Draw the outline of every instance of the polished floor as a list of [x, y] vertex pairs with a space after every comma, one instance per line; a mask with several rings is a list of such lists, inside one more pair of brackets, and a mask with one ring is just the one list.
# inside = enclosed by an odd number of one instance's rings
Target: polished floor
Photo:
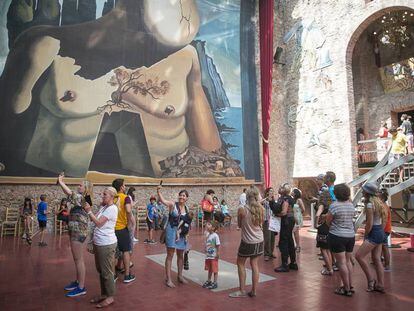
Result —
[[[272, 269], [279, 264], [280, 254], [276, 251], [277, 259], [267, 262], [260, 260], [261, 273], [276, 277], [276, 279], [260, 283], [256, 298], [228, 299], [229, 290], [217, 292], [211, 292], [192, 282], [186, 285], [179, 285], [174, 290], [164, 286], [164, 267], [144, 256], [165, 253], [164, 245], [146, 245], [141, 242], [135, 245], [133, 260], [135, 264], [133, 271], [138, 279], [127, 286], [118, 280], [115, 304], [107, 309], [112, 310], [207, 310], [284, 310], [368, 310], [383, 311], [414, 310], [414, 254], [406, 250], [409, 245], [409, 238], [393, 239], [393, 243], [401, 244], [402, 248], [392, 249], [392, 271], [385, 274], [386, 294], [366, 293], [366, 280], [360, 268], [357, 264], [354, 273], [356, 293], [352, 298], [333, 294], [335, 276], [329, 277], [320, 275], [322, 262], [318, 260], [313, 235], [303, 228], [301, 234], [302, 250], [299, 256], [299, 271], [276, 275]], [[50, 233], [47, 237], [48, 246], [43, 248], [38, 247], [35, 239], [32, 247], [27, 246], [21, 239], [10, 237], [3, 238], [0, 242], [0, 310], [92, 310], [94, 306], [89, 303], [90, 298], [99, 293], [99, 284], [92, 254], [85, 253], [87, 268], [87, 295], [75, 298], [65, 298], [63, 288], [65, 284], [74, 279], [74, 267], [68, 243], [68, 236], [56, 237]], [[222, 244], [221, 259], [231, 263], [236, 263], [236, 255], [240, 234], [235, 228], [223, 228], [220, 233]], [[193, 249], [203, 252], [203, 239], [201, 231], [194, 229], [190, 238]], [[146, 237], [142, 230], [139, 237], [142, 242]]]

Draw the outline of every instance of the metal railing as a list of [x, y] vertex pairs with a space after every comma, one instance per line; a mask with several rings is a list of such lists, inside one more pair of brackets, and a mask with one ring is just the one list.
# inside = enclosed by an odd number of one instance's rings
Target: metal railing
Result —
[[387, 152], [390, 145], [390, 138], [378, 138], [376, 139], [362, 140], [357, 142], [358, 146], [358, 163], [367, 163], [380, 161], [384, 156]]
[[[390, 196], [402, 191], [414, 185], [414, 166], [413, 168], [414, 155], [408, 155], [397, 160], [390, 164], [388, 164], [388, 157], [390, 150], [383, 156], [383, 158], [372, 170], [365, 174], [356, 178], [348, 184], [351, 188], [361, 184], [361, 186], [367, 183], [375, 183], [381, 187], [388, 188], [388, 192]], [[359, 228], [365, 220], [365, 214], [362, 210], [363, 205], [361, 204], [362, 194], [362, 187], [360, 187], [353, 198], [353, 203], [356, 208], [357, 213], [355, 221], [355, 231]], [[398, 176], [395, 176], [395, 170], [401, 166], [405, 171], [404, 181], [400, 182]]]

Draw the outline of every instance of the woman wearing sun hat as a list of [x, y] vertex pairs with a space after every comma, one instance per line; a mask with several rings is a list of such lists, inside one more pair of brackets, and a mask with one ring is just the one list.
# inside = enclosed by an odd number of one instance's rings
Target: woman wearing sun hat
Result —
[[[362, 186], [365, 207], [364, 211], [366, 215], [365, 238], [363, 243], [356, 253], [356, 258], [366, 276], [368, 283], [367, 291], [370, 292], [375, 291], [384, 293], [384, 272], [380, 257], [381, 257], [382, 244], [384, 239], [385, 234], [384, 229], [388, 214], [388, 210], [377, 195], [378, 189], [377, 185], [373, 183], [367, 183]], [[376, 274], [374, 274], [368, 261], [368, 256], [371, 252]]]

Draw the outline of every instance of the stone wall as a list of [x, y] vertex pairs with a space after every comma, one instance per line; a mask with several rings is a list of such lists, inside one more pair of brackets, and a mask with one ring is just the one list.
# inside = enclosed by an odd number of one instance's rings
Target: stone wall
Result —
[[[56, 208], [60, 201], [65, 196], [59, 186], [55, 185], [1, 185], [0, 190], [0, 219], [4, 219], [5, 210], [7, 206], [17, 207], [21, 207], [25, 197], [29, 197], [33, 198], [36, 205], [40, 200], [39, 198], [41, 194], [46, 194], [48, 198], [49, 208]], [[209, 189], [213, 189], [219, 200], [225, 199], [229, 207], [231, 215], [235, 216], [237, 212], [239, 196], [242, 192], [243, 188], [247, 187], [246, 185], [234, 186], [218, 186], [209, 185], [205, 186], [164, 186], [162, 192], [166, 200], [176, 200], [180, 190], [185, 189], [189, 192], [189, 198], [186, 206], [190, 207], [199, 203], [203, 197], [204, 193]], [[135, 192], [137, 204], [136, 206], [143, 206], [149, 203], [149, 197], [156, 194], [156, 186], [147, 186], [133, 185], [136, 190]], [[93, 198], [94, 207], [97, 207], [101, 201], [101, 194], [105, 186], [100, 185], [93, 188], [94, 193]], [[70, 188], [76, 190], [76, 185], [69, 185]], [[234, 216], [232, 221], [235, 221]]]
[[[414, 105], [414, 93], [406, 91], [386, 94], [383, 88], [378, 68], [375, 63], [373, 46], [368, 37], [368, 33], [364, 32], [359, 39], [354, 49], [352, 66], [354, 82], [354, 90], [356, 121], [356, 127], [364, 129], [365, 139], [373, 139], [377, 133], [381, 123], [387, 122], [389, 126], [393, 125], [398, 126], [392, 122], [391, 117], [393, 112], [413, 109]], [[398, 59], [389, 60], [390, 55], [380, 59], [385, 63], [398, 61]], [[402, 55], [400, 60], [408, 58], [409, 54], [405, 51]], [[414, 56], [414, 51], [412, 48], [410, 56]]]
[[[311, 177], [331, 169], [337, 173], [337, 182], [351, 181], [358, 173], [356, 151], [356, 120], [352, 63], [352, 59], [354, 48], [360, 36], [369, 24], [391, 8], [398, 9], [414, 8], [413, 0], [376, 0], [367, 3], [363, 0], [332, 1], [278, 0], [275, 8], [278, 20], [276, 24], [275, 46], [282, 46], [285, 52], [282, 60], [286, 65], [275, 65], [273, 101], [271, 136], [272, 160], [272, 183], [277, 184], [297, 178]], [[375, 110], [375, 106], [381, 102], [391, 100], [379, 97], [375, 99], [376, 105], [369, 105], [370, 109]], [[391, 95], [401, 101], [407, 94]], [[295, 27], [299, 22], [302, 27]]]

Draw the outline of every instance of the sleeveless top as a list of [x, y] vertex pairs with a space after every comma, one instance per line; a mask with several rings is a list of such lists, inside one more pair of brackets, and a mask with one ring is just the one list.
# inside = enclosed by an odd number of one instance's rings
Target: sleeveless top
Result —
[[241, 240], [246, 243], [249, 244], [254, 244], [263, 242], [264, 238], [263, 237], [263, 232], [261, 226], [255, 226], [252, 222], [252, 216], [248, 207], [246, 205], [242, 207], [239, 207], [245, 210], [245, 217], [242, 218], [241, 228]]
[[31, 215], [33, 213], [33, 209], [30, 207], [23, 207], [22, 214], [25, 215]]
[[178, 204], [178, 202], [175, 202], [174, 207], [174, 209], [169, 213], [169, 217], [168, 221], [171, 227], [177, 227], [184, 216], [188, 213], [188, 209], [186, 205], [185, 206], [185, 211], [182, 215]]

